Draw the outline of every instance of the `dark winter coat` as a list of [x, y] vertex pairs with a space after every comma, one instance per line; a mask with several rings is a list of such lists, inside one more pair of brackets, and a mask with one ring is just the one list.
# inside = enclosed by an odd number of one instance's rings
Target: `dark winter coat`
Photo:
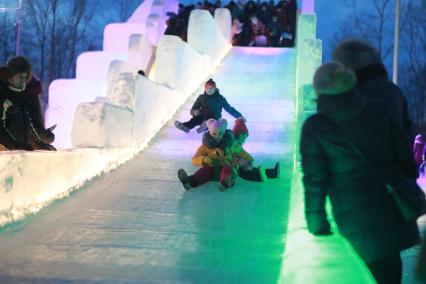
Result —
[[0, 81], [0, 144], [5, 146], [6, 148], [11, 149], [15, 149], [15, 140], [13, 136], [7, 128], [6, 128], [4, 120], [5, 118], [5, 114], [3, 111], [3, 107], [6, 100], [6, 93], [5, 91], [7, 87], [7, 85]]
[[395, 119], [403, 128], [407, 133], [411, 139], [414, 139], [411, 120], [408, 113], [408, 108], [407, 101], [399, 87], [392, 82], [388, 80], [386, 69], [384, 68], [383, 64], [373, 64], [356, 71], [357, 79], [357, 86], [361, 94], [368, 99], [379, 99], [386, 105], [387, 105], [391, 113]]
[[41, 101], [42, 83], [33, 75], [31, 80], [27, 84], [26, 89], [24, 92], [25, 103], [27, 108], [33, 125], [38, 135], [43, 142], [49, 144], [53, 143], [55, 136], [51, 131], [46, 130], [45, 123]]
[[195, 116], [194, 115], [194, 110], [201, 110], [205, 121], [206, 120], [212, 118], [218, 120], [221, 118], [222, 107], [224, 109], [235, 118], [242, 117], [241, 113], [231, 106], [224, 97], [220, 94], [218, 88], [215, 93], [211, 95], [204, 93], [199, 96], [194, 103], [190, 111], [191, 115]]
[[[419, 239], [416, 222], [405, 223], [384, 185], [380, 182], [367, 165], [351, 148], [335, 127], [317, 113], [305, 121], [302, 130], [300, 150], [302, 155], [303, 181], [305, 189], [305, 213], [309, 231], [314, 234], [326, 234], [330, 229], [325, 210], [325, 199], [328, 194], [332, 205], [334, 218], [341, 234], [345, 236], [365, 262], [369, 263], [397, 253], [417, 243]], [[406, 177], [417, 178], [417, 171], [407, 137], [391, 116], [387, 108], [378, 100], [366, 100], [352, 92], [342, 94], [331, 96], [323, 95], [318, 98], [318, 111], [325, 114], [339, 125], [349, 138], [378, 170], [391, 181], [395, 182]]]
[[5, 99], [3, 104], [0, 106], [1, 112], [4, 116], [5, 125], [7, 128], [13, 135], [16, 140], [23, 143], [25, 142], [28, 143], [32, 139], [33, 133], [33, 127], [27, 106], [26, 105], [26, 101], [24, 97], [24, 93], [22, 92], [12, 90], [7, 87], [2, 90]]

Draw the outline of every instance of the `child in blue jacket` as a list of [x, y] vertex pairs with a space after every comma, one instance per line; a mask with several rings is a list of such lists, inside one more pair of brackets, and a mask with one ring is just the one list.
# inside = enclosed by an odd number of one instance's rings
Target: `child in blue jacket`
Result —
[[224, 97], [220, 94], [218, 89], [216, 87], [216, 83], [210, 78], [205, 84], [205, 89], [204, 93], [199, 96], [194, 103], [189, 113], [193, 116], [189, 121], [183, 123], [176, 120], [174, 123], [177, 128], [187, 133], [193, 128], [198, 125], [201, 125], [197, 130], [198, 133], [201, 133], [207, 130], [206, 124], [205, 124], [208, 119], [212, 119], [219, 120], [221, 117], [222, 108], [226, 110], [231, 115], [236, 118], [242, 117], [241, 113], [231, 106]]

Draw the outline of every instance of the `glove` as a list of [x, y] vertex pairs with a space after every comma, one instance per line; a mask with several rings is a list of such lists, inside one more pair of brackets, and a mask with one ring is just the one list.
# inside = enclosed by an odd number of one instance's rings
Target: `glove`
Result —
[[201, 110], [197, 109], [195, 110], [194, 110], [193, 114], [194, 112], [194, 116], [198, 116], [201, 115]]

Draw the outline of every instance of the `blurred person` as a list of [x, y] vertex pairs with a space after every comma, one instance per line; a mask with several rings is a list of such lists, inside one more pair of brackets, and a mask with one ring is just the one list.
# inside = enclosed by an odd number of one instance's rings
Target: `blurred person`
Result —
[[347, 67], [355, 71], [357, 78], [357, 88], [363, 96], [369, 99], [378, 99], [388, 106], [389, 110], [400, 126], [401, 125], [412, 142], [413, 140], [413, 132], [411, 120], [409, 116], [407, 101], [401, 89], [388, 79], [388, 74], [382, 61], [378, 50], [373, 47], [368, 43], [358, 39], [352, 38], [348, 38], [339, 43], [332, 53], [332, 59], [341, 63]]
[[[405, 221], [395, 202], [377, 173], [383, 176], [393, 185], [408, 178], [416, 179], [418, 174], [408, 139], [400, 126], [393, 118], [387, 107], [379, 100], [368, 100], [355, 92], [356, 76], [352, 70], [337, 62], [329, 62], [319, 67], [315, 73], [313, 83], [317, 96], [317, 113], [308, 118], [303, 124], [300, 147], [305, 193], [305, 215], [309, 232], [319, 236], [332, 234], [325, 207], [326, 196], [330, 199], [333, 208], [332, 212], [340, 233], [346, 238], [367, 266], [375, 279], [380, 284], [401, 283], [402, 267], [400, 251], [415, 245], [419, 242], [419, 234], [416, 220]], [[359, 153], [355, 151], [354, 146], [358, 149]]]

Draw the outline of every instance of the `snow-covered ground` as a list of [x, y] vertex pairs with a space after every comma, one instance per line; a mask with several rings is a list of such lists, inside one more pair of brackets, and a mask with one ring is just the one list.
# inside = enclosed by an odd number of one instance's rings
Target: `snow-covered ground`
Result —
[[[295, 82], [295, 49], [233, 48], [212, 77], [216, 81], [221, 92], [247, 119], [250, 133], [246, 149], [254, 155], [258, 163], [271, 168], [277, 160], [281, 162], [282, 178], [264, 183], [247, 182], [239, 179], [236, 186], [223, 193], [218, 191], [218, 183], [211, 183], [195, 190], [184, 191], [176, 176], [177, 169], [181, 167], [192, 173], [196, 168], [191, 165], [191, 158], [201, 141], [201, 136], [194, 131], [186, 134], [174, 128], [171, 121], [163, 128], [146, 149], [132, 160], [106, 175], [91, 182], [67, 198], [44, 209], [35, 216], [6, 227], [0, 235], [0, 283], [160, 283], [169, 282], [202, 283], [275, 283], [280, 275], [282, 256], [285, 245], [291, 177], [293, 170], [293, 144], [295, 140], [294, 102]], [[189, 119], [189, 109], [196, 97], [192, 97], [174, 118], [182, 120]], [[234, 120], [225, 114], [231, 126]]]

